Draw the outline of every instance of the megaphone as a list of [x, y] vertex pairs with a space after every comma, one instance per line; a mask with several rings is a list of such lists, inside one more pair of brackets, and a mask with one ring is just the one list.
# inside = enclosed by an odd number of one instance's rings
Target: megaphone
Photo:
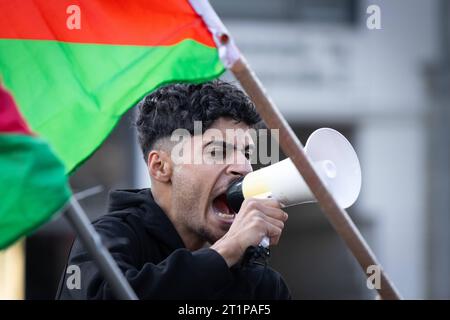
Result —
[[[352, 146], [346, 138], [336, 130], [328, 128], [320, 128], [312, 133], [306, 142], [305, 151], [318, 175], [341, 207], [348, 208], [356, 201], [361, 189], [361, 171], [358, 158]], [[289, 158], [250, 173], [231, 184], [227, 191], [227, 203], [234, 211], [238, 212], [244, 199], [252, 197], [259, 198], [275, 198], [283, 208], [303, 203], [317, 201], [311, 191], [291, 160]], [[260, 245], [267, 247], [269, 238], [265, 237]]]

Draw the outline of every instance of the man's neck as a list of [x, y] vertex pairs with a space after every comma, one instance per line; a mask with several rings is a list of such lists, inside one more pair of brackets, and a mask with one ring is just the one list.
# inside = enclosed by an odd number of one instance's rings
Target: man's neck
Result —
[[171, 220], [184, 243], [186, 248], [190, 251], [194, 251], [202, 248], [206, 243], [206, 242], [200, 239], [194, 234], [189, 230], [184, 230], [183, 226], [177, 225], [177, 223]]

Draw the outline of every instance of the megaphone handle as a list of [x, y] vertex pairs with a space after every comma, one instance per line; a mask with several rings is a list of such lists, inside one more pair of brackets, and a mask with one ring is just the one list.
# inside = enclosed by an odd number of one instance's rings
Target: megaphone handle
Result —
[[[259, 244], [259, 247], [264, 247], [262, 248], [268, 249], [270, 245], [270, 240], [268, 236], [264, 236]], [[273, 198], [272, 193], [270, 192], [266, 192], [268, 193], [265, 193], [254, 197], [257, 198], [264, 199]], [[282, 208], [285, 207], [283, 204], [280, 204]]]
[[[255, 249], [253, 252], [253, 258], [254, 260], [258, 260], [262, 257], [266, 264], [268, 259], [270, 255], [270, 248], [269, 250], [270, 243], [270, 239], [267, 235], [262, 238], [262, 239], [259, 244]], [[271, 198], [274, 198], [271, 192], [267, 192], [253, 197], [263, 199]], [[281, 202], [280, 204], [283, 209], [285, 207]]]
[[[270, 250], [269, 248], [270, 244], [270, 240], [268, 236], [264, 236], [256, 249], [256, 255], [261, 257], [265, 257], [263, 258], [266, 259], [270, 256]], [[255, 197], [257, 198], [273, 198], [272, 193], [268, 192], [269, 193], [262, 194], [258, 196]]]
[[256, 249], [255, 254], [255, 258], [258, 259], [258, 257], [262, 257], [266, 262], [270, 255], [270, 250], [269, 245], [270, 247], [270, 241], [269, 237], [265, 236], [263, 238]]
[[270, 245], [270, 240], [268, 236], [264, 236], [259, 244], [259, 246], [266, 248], [268, 248]]

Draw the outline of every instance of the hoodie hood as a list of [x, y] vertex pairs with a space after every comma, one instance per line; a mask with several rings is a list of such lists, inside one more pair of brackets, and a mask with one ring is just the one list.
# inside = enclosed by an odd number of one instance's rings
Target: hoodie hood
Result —
[[151, 192], [151, 189], [147, 188], [145, 189], [127, 189], [111, 191], [109, 195], [109, 208], [108, 210], [110, 214], [125, 212], [135, 215], [139, 215], [144, 223], [144, 227], [149, 234], [173, 250], [180, 248], [185, 248], [184, 244], [182, 240], [171, 221], [159, 205], [155, 201]]

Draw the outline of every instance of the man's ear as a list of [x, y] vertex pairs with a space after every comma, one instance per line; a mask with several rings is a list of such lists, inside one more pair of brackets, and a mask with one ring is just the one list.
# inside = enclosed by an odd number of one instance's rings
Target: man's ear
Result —
[[149, 172], [151, 178], [161, 182], [170, 182], [171, 180], [172, 172], [173, 168], [172, 167], [172, 163], [170, 157], [164, 151], [160, 150], [153, 150], [148, 154], [147, 164]]

